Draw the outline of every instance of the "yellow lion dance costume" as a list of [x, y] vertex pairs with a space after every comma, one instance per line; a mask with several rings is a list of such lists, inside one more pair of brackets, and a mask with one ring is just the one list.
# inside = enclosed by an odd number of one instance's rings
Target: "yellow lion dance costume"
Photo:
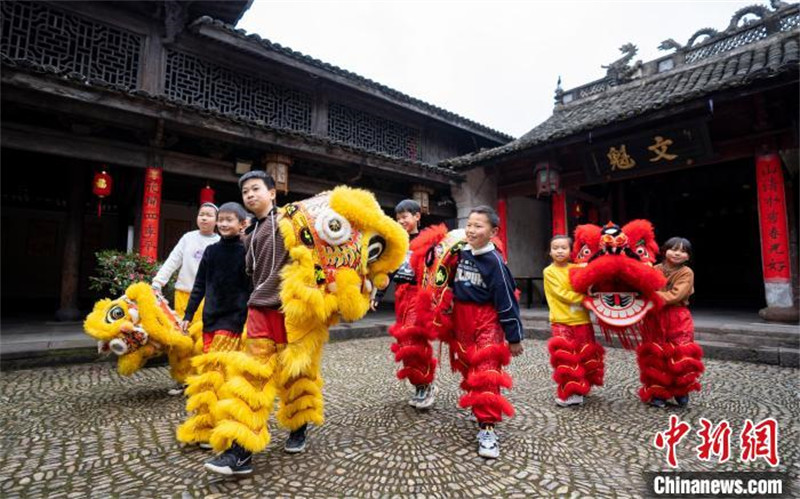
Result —
[[396, 222], [384, 214], [373, 195], [367, 191], [341, 186], [306, 200], [290, 204], [279, 210], [279, 226], [290, 261], [281, 270], [281, 300], [288, 343], [279, 344], [267, 339], [243, 338], [235, 343], [223, 338], [226, 344], [212, 345], [210, 352], [193, 358], [197, 374], [188, 378], [187, 411], [194, 413], [177, 430], [177, 440], [188, 443], [209, 442], [217, 452], [225, 451], [235, 442], [254, 454], [263, 450], [271, 440], [267, 424], [276, 396], [280, 401], [277, 417], [279, 424], [293, 431], [308, 423], [322, 424], [324, 419], [320, 365], [323, 346], [328, 339], [328, 328], [339, 320], [354, 321], [363, 317], [368, 310], [374, 287], [383, 288], [389, 283], [388, 274], [400, 266], [408, 250], [408, 236]]
[[99, 353], [115, 353], [118, 357], [118, 371], [121, 375], [128, 376], [141, 368], [149, 359], [166, 354], [169, 362], [171, 375], [178, 383], [183, 383], [192, 371], [191, 361], [193, 356], [202, 351], [201, 323], [194, 323], [189, 330], [189, 336], [183, 335], [177, 318], [164, 298], [156, 295], [148, 283], [139, 282], [129, 286], [123, 296], [114, 300], [104, 299], [96, 303], [92, 311], [87, 317], [84, 323], [84, 331], [97, 340]]

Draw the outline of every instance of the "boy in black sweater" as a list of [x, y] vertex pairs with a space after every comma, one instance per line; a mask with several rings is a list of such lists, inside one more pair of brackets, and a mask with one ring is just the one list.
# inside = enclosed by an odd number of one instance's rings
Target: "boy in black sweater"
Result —
[[246, 210], [239, 204], [231, 201], [222, 205], [219, 209], [217, 220], [217, 228], [221, 236], [221, 240], [207, 247], [202, 257], [192, 291], [186, 309], [182, 326], [185, 330], [202, 300], [205, 296], [205, 304], [202, 315], [203, 325], [203, 352], [237, 350], [247, 315], [247, 301], [250, 295], [251, 281], [245, 270], [245, 248], [239, 234], [247, 218]]

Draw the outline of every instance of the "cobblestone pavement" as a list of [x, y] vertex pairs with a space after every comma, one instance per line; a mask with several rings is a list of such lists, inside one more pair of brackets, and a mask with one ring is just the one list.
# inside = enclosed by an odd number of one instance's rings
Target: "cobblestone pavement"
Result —
[[[201, 468], [210, 451], [178, 445], [173, 430], [183, 416], [183, 399], [165, 394], [172, 385], [164, 367], [145, 369], [128, 378], [122, 378], [106, 363], [2, 373], [2, 450], [0, 454], [0, 497], [127, 497], [368, 496], [558, 496], [577, 497], [640, 496], [645, 493], [642, 471], [667, 470], [663, 452], [651, 445], [656, 432], [666, 430], [670, 413], [677, 414], [694, 427], [677, 449], [681, 471], [750, 471], [767, 469], [762, 459], [745, 465], [738, 460], [738, 435], [746, 417], [756, 421], [773, 416], [780, 423], [780, 470], [789, 472], [796, 488], [800, 471], [798, 371], [781, 367], [709, 360], [702, 393], [694, 397], [688, 409], [660, 410], [642, 405], [636, 400], [637, 374], [632, 353], [609, 348], [605, 388], [595, 391], [583, 408], [555, 408], [545, 341], [527, 341], [525, 354], [511, 365], [515, 386], [510, 396], [518, 415], [499, 426], [502, 455], [497, 461], [485, 461], [475, 455], [475, 423], [457, 406], [458, 379], [446, 369], [440, 373], [440, 397], [433, 409], [422, 414], [405, 404], [411, 389], [395, 379], [388, 338], [339, 342], [327, 346], [324, 364], [327, 423], [310, 431], [306, 453], [288, 456], [281, 449], [288, 432], [276, 428], [269, 449], [255, 457], [255, 474], [238, 480], [209, 475]], [[733, 456], [726, 464], [700, 462], [694, 453], [700, 416], [717, 423], [725, 419], [732, 424], [731, 448]]]

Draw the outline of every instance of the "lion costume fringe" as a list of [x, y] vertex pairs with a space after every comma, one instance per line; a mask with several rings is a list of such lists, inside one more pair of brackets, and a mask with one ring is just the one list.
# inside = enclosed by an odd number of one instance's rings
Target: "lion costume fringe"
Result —
[[277, 416], [278, 424], [293, 431], [308, 423], [320, 425], [324, 420], [320, 367], [323, 345], [328, 341], [328, 328], [339, 320], [356, 321], [368, 311], [371, 294], [375, 287], [384, 288], [389, 282], [388, 274], [401, 264], [408, 250], [408, 238], [404, 230], [383, 212], [372, 194], [366, 191], [342, 186], [309, 199], [288, 205], [280, 210], [279, 226], [290, 261], [281, 271], [281, 298], [287, 341], [284, 345], [265, 338], [245, 338], [240, 345], [230, 345], [227, 351], [211, 351], [192, 360], [198, 374], [188, 379], [187, 409], [194, 414], [177, 429], [177, 438], [183, 442], [209, 442], [216, 451], [224, 451], [235, 442], [254, 454], [264, 449], [271, 440], [267, 425], [276, 397], [280, 400]]

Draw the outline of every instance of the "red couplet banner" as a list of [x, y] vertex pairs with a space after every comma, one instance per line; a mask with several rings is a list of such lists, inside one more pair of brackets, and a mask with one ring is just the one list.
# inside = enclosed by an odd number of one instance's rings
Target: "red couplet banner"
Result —
[[767, 154], [756, 157], [756, 173], [763, 272], [765, 282], [788, 282], [790, 278], [790, 268], [787, 212], [784, 181], [780, 158], [777, 154]]
[[568, 235], [567, 218], [566, 193], [558, 191], [560, 192], [553, 192], [551, 196], [552, 208], [552, 222], [553, 236], [558, 235]]
[[507, 260], [509, 256], [509, 251], [507, 235], [507, 198], [502, 197], [497, 200], [497, 211], [500, 222], [498, 237], [503, 245], [504, 256]]
[[161, 168], [150, 168], [145, 169], [145, 177], [140, 241], [140, 254], [145, 257], [153, 260], [157, 259], [159, 229], [160, 217], [160, 208], [162, 193], [162, 182], [163, 180]]

